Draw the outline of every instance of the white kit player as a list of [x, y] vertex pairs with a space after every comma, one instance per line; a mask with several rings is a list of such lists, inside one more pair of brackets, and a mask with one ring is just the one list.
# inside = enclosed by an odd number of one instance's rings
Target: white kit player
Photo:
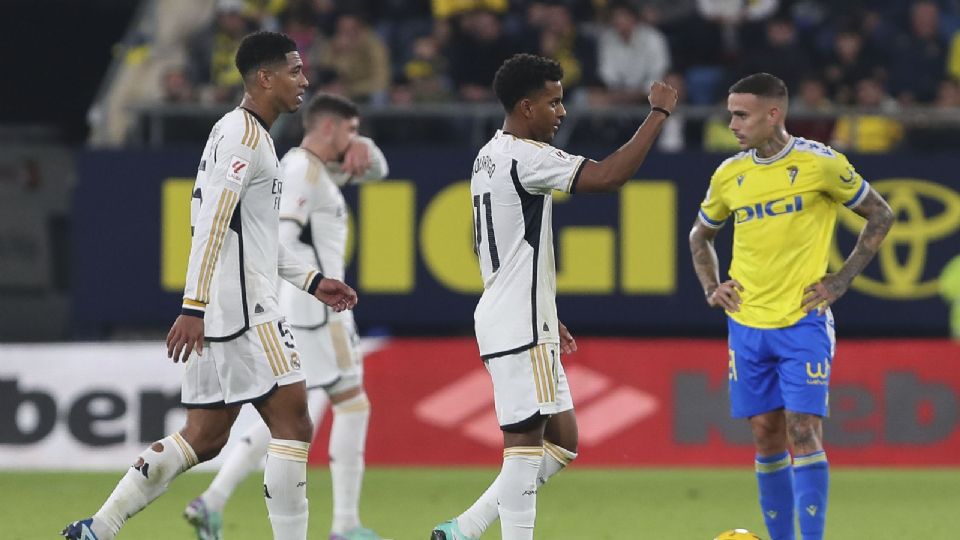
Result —
[[175, 477], [198, 463], [218, 455], [243, 404], [252, 402], [270, 429], [269, 454], [264, 474], [264, 495], [275, 540], [305, 540], [307, 535], [306, 460], [313, 429], [307, 410], [306, 387], [292, 333], [281, 314], [276, 286], [278, 275], [340, 311], [353, 307], [357, 294], [342, 282], [324, 277], [315, 266], [301, 261], [279, 243], [280, 167], [268, 130], [280, 113], [298, 110], [307, 84], [295, 43], [284, 34], [262, 31], [243, 38], [236, 55], [236, 65], [243, 78], [245, 94], [240, 106], [222, 117], [213, 128], [199, 164], [191, 211], [192, 240], [182, 310], [167, 337], [168, 356], [186, 364], [182, 386], [182, 401], [187, 410], [186, 427], [145, 449], [95, 516], [69, 524], [62, 534], [73, 540], [113, 540], [126, 520], [161, 495]]
[[[300, 146], [290, 150], [282, 160], [283, 195], [280, 202], [280, 241], [300, 258], [318, 266], [327, 278], [343, 279], [348, 228], [347, 206], [340, 189], [343, 185], [385, 178], [388, 171], [385, 157], [372, 140], [358, 135], [359, 111], [354, 103], [337, 95], [321, 93], [310, 100], [303, 113], [305, 134]], [[280, 307], [296, 334], [308, 388], [309, 409], [316, 428], [328, 402], [332, 402], [334, 416], [329, 445], [329, 452], [334, 504], [330, 540], [372, 540], [381, 537], [361, 525], [358, 508], [364, 469], [363, 457], [370, 407], [363, 385], [363, 367], [358, 335], [351, 311], [336, 312], [317, 302], [299, 288], [280, 282]], [[209, 488], [187, 507], [187, 517], [203, 515], [203, 519], [191, 519], [201, 540], [222, 539], [222, 512], [226, 501], [239, 483], [258, 465], [267, 451], [270, 435], [266, 425], [258, 424], [241, 438], [242, 444], [233, 450]]]
[[576, 351], [576, 341], [558, 319], [556, 304], [556, 269], [553, 249], [552, 192], [597, 192], [618, 190], [639, 167], [677, 100], [676, 90], [660, 82], [653, 84], [649, 97], [653, 110], [628, 143], [599, 163], [580, 156], [570, 155], [550, 145], [566, 113], [562, 101], [562, 67], [555, 61], [534, 55], [518, 54], [502, 64], [492, 85], [507, 114], [503, 126], [481, 150], [474, 163], [471, 181], [475, 244], [485, 288], [473, 316], [480, 355], [493, 380], [495, 409], [504, 438], [503, 464], [499, 476], [472, 506], [456, 518], [440, 524], [432, 531], [431, 540], [476, 540], [499, 516], [504, 540], [533, 539], [537, 488], [577, 457], [578, 432], [571, 395], [560, 357]]

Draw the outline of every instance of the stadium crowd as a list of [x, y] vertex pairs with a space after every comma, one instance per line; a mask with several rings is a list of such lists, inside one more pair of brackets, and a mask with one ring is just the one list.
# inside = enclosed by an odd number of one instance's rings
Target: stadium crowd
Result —
[[[794, 133], [860, 152], [884, 152], [902, 146], [954, 146], [957, 137], [941, 129], [908, 129], [892, 114], [917, 104], [947, 109], [960, 107], [960, 0], [849, 0], [842, 2], [814, 0], [199, 0], [155, 2], [154, 23], [133, 38], [143, 46], [127, 45], [126, 62], [147, 64], [157, 83], [151, 86], [140, 68], [129, 82], [137, 90], [123, 104], [162, 103], [236, 104], [243, 89], [231, 60], [241, 37], [255, 29], [281, 30], [294, 38], [302, 52], [312, 90], [334, 91], [370, 107], [459, 102], [494, 103], [490, 82], [500, 62], [517, 52], [531, 52], [557, 59], [565, 69], [564, 85], [567, 105], [601, 107], [646, 104], [646, 92], [653, 80], [664, 79], [681, 89], [685, 104], [712, 105], [723, 102], [729, 84], [746, 74], [766, 70], [784, 79], [794, 96], [794, 110], [824, 114], [802, 115], [790, 127]], [[735, 146], [723, 117], [693, 122], [678, 117], [672, 130], [667, 129], [660, 147], [667, 150], [698, 146], [723, 152]], [[860, 107], [859, 115], [829, 114], [838, 106]], [[115, 135], [130, 127], [117, 125]]]

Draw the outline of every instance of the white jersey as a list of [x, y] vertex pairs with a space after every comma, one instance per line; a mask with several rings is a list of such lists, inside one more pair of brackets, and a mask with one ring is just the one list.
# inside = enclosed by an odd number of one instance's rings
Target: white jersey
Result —
[[276, 286], [278, 275], [305, 290], [312, 290], [322, 276], [314, 267], [301, 261], [279, 244], [278, 233], [280, 198], [283, 186], [273, 142], [263, 122], [247, 109], [237, 108], [223, 116], [213, 127], [198, 168], [191, 208], [192, 239], [183, 304], [183, 313], [204, 317], [206, 340], [225, 341], [238, 337], [251, 327], [281, 318]]
[[[371, 166], [362, 177], [352, 177], [340, 171], [341, 164], [337, 162], [326, 163], [310, 151], [299, 147], [291, 148], [281, 161], [281, 175], [284, 180], [284, 191], [280, 204], [280, 219], [295, 222], [299, 232], [297, 238], [282, 238], [285, 245], [302, 259], [317, 265], [326, 277], [343, 280], [348, 229], [348, 210], [340, 188], [343, 184], [382, 179], [388, 172], [386, 160], [379, 148], [369, 138], [357, 137], [360, 142], [367, 145], [370, 151]], [[297, 288], [285, 283], [280, 283], [281, 308], [293, 326], [314, 328], [327, 324], [331, 314], [328, 308]]]
[[481, 355], [485, 359], [521, 351], [541, 343], [559, 343], [558, 322], [556, 304], [556, 270], [553, 246], [552, 217], [552, 190], [572, 193], [587, 158], [568, 154], [550, 145], [526, 139], [499, 130], [480, 151], [474, 164], [471, 183], [474, 217], [475, 249], [479, 258], [484, 290], [475, 312], [475, 329]]

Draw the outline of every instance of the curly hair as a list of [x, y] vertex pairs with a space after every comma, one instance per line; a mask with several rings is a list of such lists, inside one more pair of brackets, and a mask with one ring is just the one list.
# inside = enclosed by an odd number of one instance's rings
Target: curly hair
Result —
[[525, 53], [514, 55], [503, 63], [496, 73], [493, 83], [493, 90], [507, 113], [511, 112], [517, 103], [524, 98], [544, 89], [544, 82], [551, 81], [560, 81], [563, 77], [563, 69], [557, 61], [540, 56]]
[[287, 53], [297, 51], [296, 43], [285, 34], [281, 33], [265, 31], [260, 31], [248, 35], [244, 37], [236, 53], [235, 64], [242, 77], [246, 79], [250, 73], [268, 64], [285, 62]]

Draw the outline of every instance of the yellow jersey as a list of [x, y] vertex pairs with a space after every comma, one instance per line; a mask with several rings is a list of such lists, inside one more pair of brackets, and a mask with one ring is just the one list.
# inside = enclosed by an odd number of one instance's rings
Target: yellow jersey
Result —
[[733, 254], [729, 275], [743, 286], [741, 311], [727, 314], [742, 325], [760, 328], [781, 328], [793, 325], [805, 315], [802, 309], [803, 289], [824, 277], [827, 268], [828, 253], [834, 234], [838, 204], [853, 208], [861, 203], [869, 191], [869, 184], [856, 171], [843, 154], [824, 144], [792, 136], [782, 151], [768, 158], [759, 158], [754, 150], [742, 152], [724, 161], [713, 174], [708, 191], [699, 211], [699, 219], [706, 226], [719, 229], [729, 217], [735, 222]]

